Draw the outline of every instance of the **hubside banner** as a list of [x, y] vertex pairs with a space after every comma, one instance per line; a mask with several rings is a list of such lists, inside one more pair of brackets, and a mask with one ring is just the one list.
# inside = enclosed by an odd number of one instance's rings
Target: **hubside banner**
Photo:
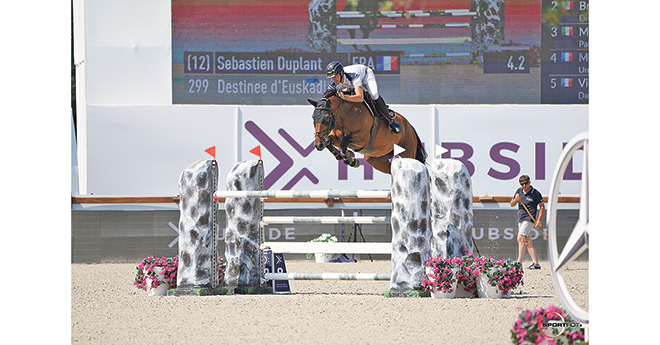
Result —
[[[472, 177], [474, 195], [512, 196], [518, 186], [518, 177], [523, 174], [530, 175], [533, 185], [547, 196], [557, 160], [565, 144], [575, 135], [588, 129], [588, 114], [586, 106], [556, 106], [550, 107], [528, 106], [417, 106], [399, 105], [392, 108], [405, 116], [414, 126], [427, 150], [429, 163], [438, 158], [450, 158], [459, 160], [466, 166]], [[239, 152], [243, 152], [242, 159], [257, 159], [248, 153], [250, 149], [260, 145], [266, 173], [264, 188], [274, 190], [339, 189], [389, 189], [390, 176], [377, 171], [368, 164], [362, 155], [356, 154], [362, 165], [357, 168], [348, 167], [326, 150], [319, 152], [314, 148], [314, 135], [311, 115], [313, 110], [312, 105], [305, 107], [270, 108], [266, 107], [241, 107], [241, 139]], [[578, 151], [563, 177], [561, 195], [580, 195], [580, 184], [582, 165], [582, 154]]]
[[[314, 146], [313, 105], [301, 106], [212, 106], [184, 105], [176, 107], [142, 106], [90, 106], [88, 110], [86, 194], [103, 195], [178, 195], [177, 181], [182, 170], [191, 163], [210, 158], [203, 150], [215, 145], [221, 182], [236, 163], [243, 160], [258, 159], [250, 151], [259, 145], [265, 168], [265, 188], [271, 190], [333, 189], [376, 190], [390, 189], [390, 176], [373, 169], [360, 154], [356, 154], [362, 165], [357, 168], [348, 167], [326, 150], [318, 152]], [[462, 162], [471, 174], [473, 195], [510, 196], [518, 186], [517, 178], [524, 173], [532, 178], [532, 185], [547, 196], [557, 161], [564, 145], [577, 134], [588, 130], [588, 105], [410, 105], [390, 104], [391, 108], [405, 116], [415, 129], [427, 151], [429, 164], [437, 157], [457, 159]], [[578, 151], [563, 177], [561, 192], [563, 196], [579, 196], [582, 165], [582, 152]]]

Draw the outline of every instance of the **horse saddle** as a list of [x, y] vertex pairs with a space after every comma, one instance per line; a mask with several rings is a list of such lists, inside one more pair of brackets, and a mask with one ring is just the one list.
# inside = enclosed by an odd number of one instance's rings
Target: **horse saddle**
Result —
[[[378, 122], [379, 124], [378, 108], [375, 103], [371, 96], [368, 92], [363, 92], [364, 98], [363, 103], [369, 111], [373, 118], [373, 124], [370, 131], [370, 138], [367, 146], [353, 151], [356, 152], [367, 155], [374, 151], [373, 145], [378, 132]], [[350, 95], [354, 95], [355, 93], [353, 86], [341, 85], [343, 87], [338, 90], [344, 93]], [[389, 118], [388, 114], [380, 114], [384, 118]], [[395, 113], [390, 110], [393, 114]]]

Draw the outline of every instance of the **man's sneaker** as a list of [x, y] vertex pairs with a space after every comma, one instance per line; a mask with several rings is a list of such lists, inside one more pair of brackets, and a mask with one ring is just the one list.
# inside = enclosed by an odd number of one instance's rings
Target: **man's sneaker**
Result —
[[532, 270], [537, 269], [541, 269], [541, 268], [540, 264], [536, 263], [531, 264], [528, 268], [528, 269]]

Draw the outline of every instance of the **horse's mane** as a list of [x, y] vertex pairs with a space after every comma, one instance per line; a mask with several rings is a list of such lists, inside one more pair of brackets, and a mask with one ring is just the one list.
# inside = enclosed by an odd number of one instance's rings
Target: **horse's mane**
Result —
[[333, 88], [326, 90], [324, 94], [323, 93], [323, 98], [328, 98], [332, 96], [337, 96], [337, 91], [341, 91], [347, 95], [351, 95], [355, 94], [354, 86], [345, 84], [340, 84]]
[[323, 98], [328, 98], [332, 96], [336, 96], [337, 92], [337, 90], [333, 88], [331, 89], [326, 90], [322, 97]]

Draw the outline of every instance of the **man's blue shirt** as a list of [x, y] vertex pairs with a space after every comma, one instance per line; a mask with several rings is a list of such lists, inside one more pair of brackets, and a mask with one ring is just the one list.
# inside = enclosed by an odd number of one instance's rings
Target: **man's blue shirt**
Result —
[[[538, 215], [537, 208], [538, 204], [543, 203], [543, 197], [539, 191], [532, 187], [528, 193], [523, 193], [522, 187], [517, 189], [516, 194], [520, 195], [522, 201], [533, 216], [537, 221]], [[523, 221], [533, 221], [523, 206], [518, 203], [518, 215], [519, 223]]]

